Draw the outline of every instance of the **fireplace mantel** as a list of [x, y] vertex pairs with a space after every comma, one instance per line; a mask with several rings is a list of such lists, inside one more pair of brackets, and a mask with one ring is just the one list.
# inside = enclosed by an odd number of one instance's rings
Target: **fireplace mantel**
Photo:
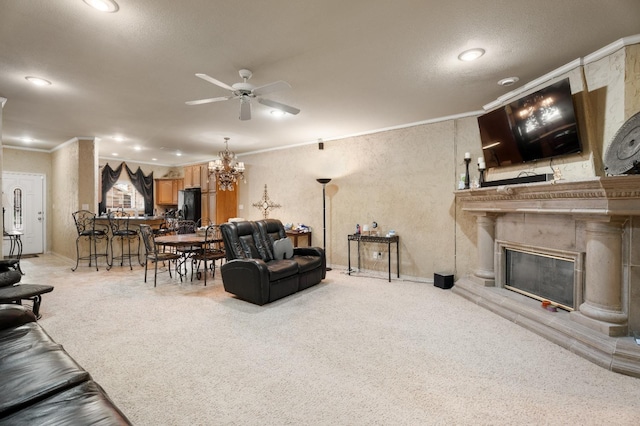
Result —
[[527, 212], [542, 214], [566, 214], [577, 215], [582, 214], [612, 216], [640, 216], [640, 175], [632, 176], [617, 176], [578, 181], [558, 181], [491, 187], [456, 191], [456, 199], [462, 203], [463, 211], [488, 213]]
[[[473, 273], [459, 279], [454, 287], [455, 292], [499, 314], [520, 324], [594, 362], [612, 370], [640, 377], [640, 348], [629, 335], [640, 330], [640, 217], [640, 175], [606, 177], [577, 181], [561, 181], [500, 186], [456, 191], [455, 196], [461, 210], [475, 216], [477, 228], [477, 267]], [[573, 312], [551, 312], [541, 307], [539, 302], [505, 289], [502, 280], [503, 261], [500, 246], [496, 241], [509, 241], [519, 244], [583, 253], [585, 258], [582, 282], [577, 283], [582, 300], [577, 300], [578, 306]]]

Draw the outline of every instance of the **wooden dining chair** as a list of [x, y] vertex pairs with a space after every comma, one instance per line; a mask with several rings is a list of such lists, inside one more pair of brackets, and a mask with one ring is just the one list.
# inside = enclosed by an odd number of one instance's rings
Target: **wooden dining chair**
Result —
[[[182, 255], [176, 253], [159, 251], [158, 246], [155, 241], [153, 232], [150, 226], [145, 224], [140, 224], [140, 233], [146, 249], [145, 270], [145, 275], [144, 282], [147, 283], [147, 272], [148, 262], [150, 261], [154, 263], [154, 287], [156, 287], [157, 282], [158, 262], [168, 262], [168, 267], [169, 275], [171, 278], [171, 261], [173, 261], [177, 272], [178, 262]], [[182, 276], [180, 273], [180, 278], [182, 282]]]

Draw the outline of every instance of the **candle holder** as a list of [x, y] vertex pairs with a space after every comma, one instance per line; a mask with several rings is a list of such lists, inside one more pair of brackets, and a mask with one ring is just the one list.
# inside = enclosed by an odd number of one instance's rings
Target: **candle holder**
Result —
[[466, 189], [470, 189], [470, 182], [469, 165], [471, 160], [470, 158], [466, 158], [464, 159], [465, 163], [466, 172], [465, 175], [464, 188]]
[[485, 168], [480, 168], [480, 167], [478, 168], [479, 174], [479, 186], [482, 187], [484, 182], [485, 182], [485, 178], [484, 173], [485, 175]]

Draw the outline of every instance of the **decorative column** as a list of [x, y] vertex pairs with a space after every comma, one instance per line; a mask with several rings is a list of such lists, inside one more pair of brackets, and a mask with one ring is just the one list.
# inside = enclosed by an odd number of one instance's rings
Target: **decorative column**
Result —
[[627, 314], [623, 309], [622, 290], [623, 286], [622, 269], [623, 219], [605, 218], [589, 219], [586, 223], [586, 249], [584, 301], [579, 308], [579, 312], [572, 312], [572, 318], [576, 321], [611, 336], [622, 336], [627, 334]]
[[477, 231], [477, 249], [478, 263], [477, 268], [474, 272], [474, 280], [484, 286], [495, 286], [494, 256], [495, 230], [495, 215], [484, 213], [473, 213], [476, 215]]

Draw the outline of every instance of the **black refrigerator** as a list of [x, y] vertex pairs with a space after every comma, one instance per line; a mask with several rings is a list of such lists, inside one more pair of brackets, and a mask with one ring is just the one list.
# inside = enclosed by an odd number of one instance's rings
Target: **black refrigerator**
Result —
[[192, 220], [197, 223], [201, 220], [201, 192], [200, 188], [190, 188], [179, 191], [179, 207], [182, 218], [186, 220]]

